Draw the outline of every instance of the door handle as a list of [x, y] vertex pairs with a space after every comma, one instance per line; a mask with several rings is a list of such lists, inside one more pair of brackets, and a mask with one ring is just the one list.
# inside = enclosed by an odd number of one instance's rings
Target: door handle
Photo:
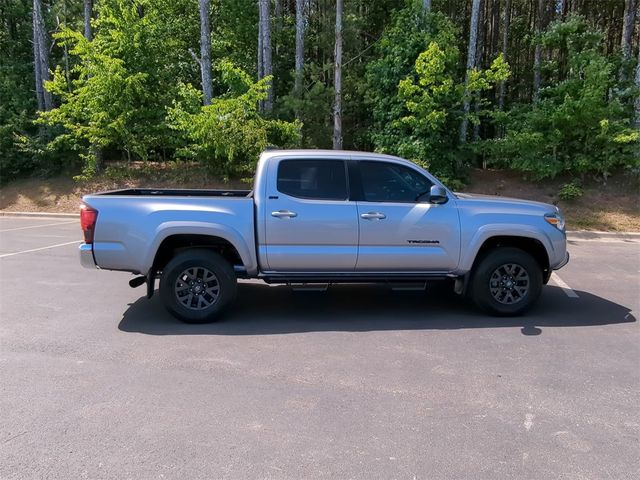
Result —
[[378, 212], [370, 212], [362, 214], [359, 216], [363, 219], [370, 220], [378, 220], [385, 219], [386, 215], [382, 213]]
[[292, 218], [297, 216], [297, 213], [286, 210], [280, 210], [278, 211], [274, 211], [270, 214], [274, 217], [279, 218]]

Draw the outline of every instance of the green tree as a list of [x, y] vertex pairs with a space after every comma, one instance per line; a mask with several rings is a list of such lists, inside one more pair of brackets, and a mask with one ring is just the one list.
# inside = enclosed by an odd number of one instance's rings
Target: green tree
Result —
[[[564, 73], [565, 77], [542, 89], [540, 99], [537, 103], [517, 106], [507, 115], [501, 118], [505, 122], [506, 134], [504, 138], [486, 141], [485, 150], [493, 162], [528, 172], [539, 178], [551, 177], [566, 172], [581, 175], [591, 172], [607, 177], [615, 168], [624, 167], [636, 169], [640, 166], [638, 151], [639, 132], [632, 128], [632, 112], [630, 103], [616, 94], [617, 67], [614, 61], [602, 53], [603, 36], [591, 27], [582, 17], [574, 16], [563, 22], [555, 22], [542, 37], [543, 45], [552, 51], [565, 53], [552, 55], [553, 60], [546, 66], [549, 70]], [[557, 64], [564, 60], [566, 54], [566, 65]]]
[[[451, 22], [440, 14], [421, 15], [421, 5], [412, 5], [398, 13], [392, 25], [386, 32], [380, 44], [381, 58], [370, 65], [368, 77], [372, 94], [369, 99], [374, 115], [372, 138], [376, 148], [380, 151], [400, 155], [428, 168], [450, 182], [462, 173], [455, 168], [462, 154], [458, 130], [464, 115], [463, 105], [466, 94], [470, 97], [487, 90], [508, 77], [509, 69], [501, 54], [494, 60], [490, 68], [485, 70], [475, 69], [469, 71], [467, 86], [465, 88], [465, 74], [460, 69], [461, 55], [457, 46], [458, 32]], [[477, 116], [472, 113], [467, 118], [473, 123], [479, 122]]]
[[284, 147], [298, 146], [300, 127], [299, 122], [288, 122], [264, 118], [259, 114], [258, 105], [267, 98], [271, 77], [265, 77], [255, 83], [243, 70], [232, 65], [230, 61], [223, 61], [218, 64], [218, 72], [222, 82], [228, 85], [228, 91], [212, 100], [211, 105], [201, 106], [201, 93], [192, 86], [187, 84], [181, 85], [179, 98], [169, 110], [169, 126], [184, 135], [188, 144], [176, 153], [181, 157], [195, 159], [205, 162], [216, 172], [223, 175], [225, 179], [233, 177], [248, 177], [252, 172], [260, 153], [271, 143]]
[[[535, 0], [485, 1], [478, 12], [476, 76], [484, 81], [472, 92], [459, 91], [469, 53], [470, 0], [351, 0], [343, 5], [342, 137], [345, 148], [402, 153], [449, 177], [460, 175], [456, 160], [466, 163], [478, 152], [494, 163], [552, 176], [560, 171], [609, 173], [623, 164], [633, 169], [638, 157], [636, 131], [631, 128], [634, 101], [639, 106], [637, 38], [633, 36], [633, 0], [586, 0], [567, 2], [539, 2]], [[100, 152], [106, 162], [120, 158], [162, 160], [198, 149], [195, 138], [166, 115], [176, 102], [186, 106], [185, 89], [201, 90], [200, 70], [192, 55], [200, 46], [197, 0], [39, 0], [53, 78], [47, 85], [55, 108], [37, 120], [31, 0], [0, 0], [0, 174], [2, 181], [30, 172], [59, 171], [62, 165], [74, 166], [83, 157], [90, 173]], [[301, 146], [330, 147], [332, 134], [332, 108], [335, 96], [334, 57], [335, 0], [272, 2], [273, 83], [274, 105], [269, 117], [285, 122], [302, 120]], [[258, 0], [211, 0], [212, 98], [233, 100], [221, 66], [226, 60], [255, 79], [257, 75]], [[474, 137], [490, 141], [463, 146], [448, 134], [460, 129], [464, 118], [473, 123]], [[81, 37], [85, 27], [83, 6], [93, 4], [92, 39]], [[494, 90], [496, 74], [504, 77], [506, 65], [493, 64], [499, 52], [509, 61], [509, 80]], [[540, 74], [540, 105], [531, 106], [535, 70]], [[305, 5], [303, 22], [296, 27], [294, 3]], [[555, 24], [536, 34], [536, 26], [568, 17], [563, 28]], [[296, 30], [304, 34], [304, 48], [296, 49]], [[296, 76], [296, 58], [305, 60], [302, 74]], [[473, 105], [465, 115], [465, 99]], [[222, 162], [221, 152], [212, 163]], [[203, 150], [195, 157], [205, 160]]]
[[31, 122], [36, 108], [36, 102], [33, 92], [34, 76], [31, 44], [32, 26], [30, 8], [31, 2], [26, 0], [2, 3], [0, 11], [3, 25], [0, 31], [0, 108], [0, 182], [5, 182], [17, 176], [34, 170], [38, 165], [34, 158], [21, 148], [18, 138], [36, 134], [35, 129]]
[[57, 40], [71, 45], [70, 53], [76, 60], [70, 86], [62, 69], [58, 66], [47, 88], [61, 100], [58, 107], [42, 114], [40, 121], [48, 125], [61, 125], [65, 132], [57, 137], [52, 143], [69, 145], [87, 160], [87, 173], [91, 174], [95, 167], [95, 148], [124, 152], [127, 159], [161, 158], [180, 145], [180, 140], [165, 122], [166, 110], [178, 95], [178, 79], [198, 80], [198, 71], [188, 52], [192, 42], [197, 42], [198, 13], [195, 8], [192, 15], [184, 14], [189, 4], [188, 0], [170, 1], [141, 0], [135, 3], [124, 0], [108, 0], [99, 5], [93, 41], [88, 41], [81, 32], [67, 28], [55, 35]]

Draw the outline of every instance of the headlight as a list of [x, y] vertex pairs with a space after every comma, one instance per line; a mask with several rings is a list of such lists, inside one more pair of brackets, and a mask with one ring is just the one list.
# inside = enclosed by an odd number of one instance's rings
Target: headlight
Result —
[[565, 220], [559, 209], [554, 213], [547, 213], [544, 217], [545, 221], [559, 229], [560, 231], [564, 231], [565, 227]]

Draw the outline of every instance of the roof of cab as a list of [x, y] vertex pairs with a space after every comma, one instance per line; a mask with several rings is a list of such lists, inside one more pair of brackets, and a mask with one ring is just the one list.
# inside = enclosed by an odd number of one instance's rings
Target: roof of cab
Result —
[[346, 157], [353, 158], [366, 158], [371, 159], [373, 158], [395, 160], [405, 160], [395, 156], [380, 153], [342, 150], [316, 149], [268, 149], [261, 154], [261, 158], [265, 160], [273, 157], [288, 156], [302, 156], [317, 159], [342, 158]]

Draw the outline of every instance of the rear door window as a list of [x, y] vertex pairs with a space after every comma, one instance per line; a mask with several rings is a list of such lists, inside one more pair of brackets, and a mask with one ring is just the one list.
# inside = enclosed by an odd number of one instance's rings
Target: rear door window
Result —
[[341, 160], [284, 160], [279, 163], [277, 181], [277, 188], [279, 192], [295, 197], [307, 199], [330, 200], [344, 200], [348, 199], [347, 179], [345, 169], [345, 162]]

